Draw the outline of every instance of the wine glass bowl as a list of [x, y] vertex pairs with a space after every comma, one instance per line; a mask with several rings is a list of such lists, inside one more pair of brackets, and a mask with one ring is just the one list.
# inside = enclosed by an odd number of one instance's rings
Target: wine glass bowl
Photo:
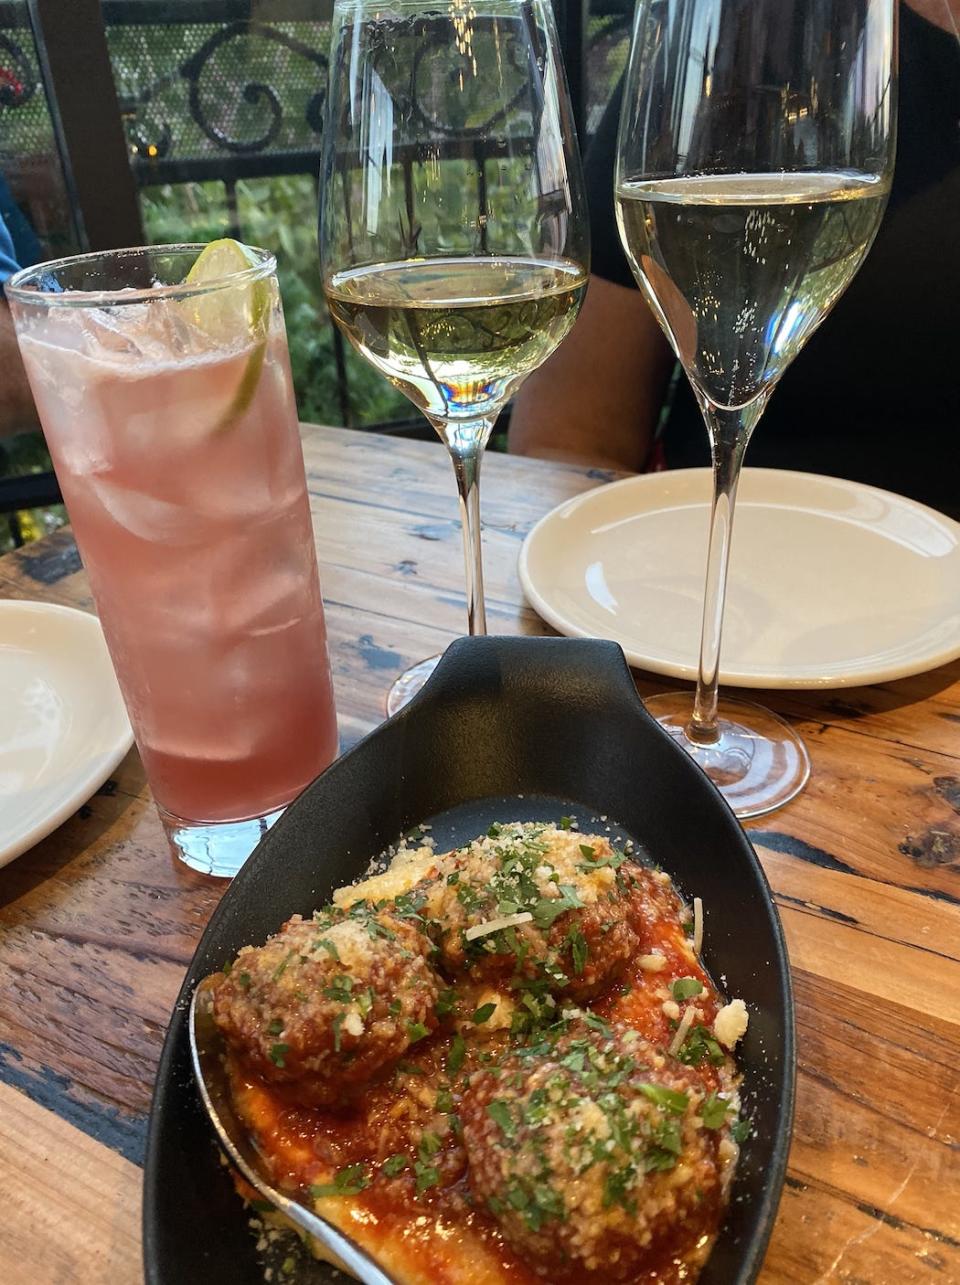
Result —
[[750, 703], [719, 699], [718, 682], [724, 599], [737, 488], [744, 452], [779, 378], [846, 289], [870, 248], [885, 209], [893, 167], [896, 119], [896, 13], [894, 0], [638, 0], [619, 132], [615, 190], [619, 232], [635, 277], [690, 381], [710, 438], [714, 477], [698, 682], [694, 697], [671, 693], [647, 701], [650, 710], [712, 777], [740, 817], [757, 816], [781, 806], [801, 790], [809, 777], [809, 759], [799, 736], [777, 716]]
[[[321, 182], [320, 255], [325, 296], [332, 318], [358, 352], [413, 403], [435, 428], [454, 461], [463, 525], [469, 632], [485, 633], [478, 488], [481, 456], [499, 413], [526, 377], [550, 355], [574, 325], [590, 267], [586, 211], [575, 133], [549, 0], [455, 0], [441, 8], [419, 0], [336, 0]], [[424, 662], [400, 678], [388, 704], [390, 713], [414, 693], [432, 662]]]

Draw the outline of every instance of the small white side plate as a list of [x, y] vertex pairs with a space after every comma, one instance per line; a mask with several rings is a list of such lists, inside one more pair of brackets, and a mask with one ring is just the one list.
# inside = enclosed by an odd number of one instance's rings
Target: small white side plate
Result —
[[[824, 476], [778, 470], [746, 469], [742, 476], [736, 512], [721, 659], [721, 679], [726, 684], [763, 688], [839, 687], [888, 681], [933, 668], [960, 656], [960, 524], [927, 507], [882, 490]], [[687, 469], [635, 477], [593, 490], [554, 509], [529, 533], [521, 552], [518, 571], [528, 601], [548, 623], [564, 634], [615, 639], [635, 666], [682, 679], [696, 679], [712, 478], [709, 469]]]
[[25, 601], [0, 601], [0, 867], [14, 859], [61, 824], [99, 788], [129, 750], [134, 740], [100, 625], [94, 616], [63, 606]]

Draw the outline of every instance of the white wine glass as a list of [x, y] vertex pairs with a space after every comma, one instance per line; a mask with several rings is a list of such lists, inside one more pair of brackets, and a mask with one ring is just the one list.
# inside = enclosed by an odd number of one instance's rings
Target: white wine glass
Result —
[[646, 706], [709, 774], [739, 817], [759, 816], [780, 806], [800, 792], [809, 777], [809, 759], [801, 738], [779, 716], [750, 702], [718, 697], [720, 646], [734, 507], [743, 454], [777, 381], [846, 288], [869, 250], [885, 209], [894, 161], [896, 114], [896, 0], [638, 0], [620, 127], [614, 192], [621, 238], [638, 283], [689, 378], [710, 435], [714, 483], [696, 694], [668, 693], [650, 698]]
[[[336, 0], [320, 196], [320, 258], [325, 294], [332, 317], [357, 351], [418, 407], [445, 443], [455, 467], [464, 544], [469, 634], [486, 633], [478, 488], [481, 458], [498, 414], [527, 376], [551, 354], [574, 324], [589, 273], [588, 225], [579, 156], [552, 10], [547, 0], [452, 0], [440, 6], [421, 0]], [[387, 699], [393, 713], [421, 686], [437, 661], [435, 656], [401, 675]]]

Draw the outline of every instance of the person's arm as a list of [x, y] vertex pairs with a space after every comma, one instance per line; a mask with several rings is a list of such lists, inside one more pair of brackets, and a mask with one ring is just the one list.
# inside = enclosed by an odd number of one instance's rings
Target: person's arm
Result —
[[37, 426], [37, 415], [16, 339], [9, 307], [0, 292], [0, 437]]
[[659, 327], [639, 290], [592, 276], [580, 317], [559, 350], [525, 381], [513, 405], [508, 445], [511, 452], [617, 469], [641, 470], [647, 457], [674, 359]]
[[922, 17], [942, 30], [955, 34], [960, 34], [960, 0], [907, 0], [908, 5]]

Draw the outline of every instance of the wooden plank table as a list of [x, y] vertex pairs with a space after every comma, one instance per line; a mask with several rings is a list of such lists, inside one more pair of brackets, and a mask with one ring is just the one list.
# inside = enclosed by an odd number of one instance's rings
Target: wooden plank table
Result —
[[[845, 1282], [849, 1285], [960, 1281], [960, 663], [913, 679], [839, 693], [770, 693], [768, 702], [796, 723], [810, 747], [814, 773], [807, 791], [789, 807], [749, 828], [777, 897], [791, 952], [798, 1005], [799, 1098], [789, 1177], [762, 1280], [770, 1282]], [[122, 1284], [139, 1280], [139, 1171], [154, 1071], [170, 1009], [186, 964], [225, 885], [192, 873], [170, 858], [135, 751], [85, 808], [0, 876], [0, 1282]], [[310, 427], [304, 437], [344, 747], [380, 721], [386, 687], [402, 667], [443, 647], [464, 628], [463, 573], [452, 470], [439, 446]], [[485, 554], [490, 632], [549, 633], [523, 602], [515, 570], [521, 540], [535, 519], [561, 501], [607, 478], [556, 464], [489, 455], [484, 467]], [[0, 595], [93, 607], [70, 533], [61, 532], [0, 560]], [[637, 677], [643, 694], [662, 687], [662, 679]]]

